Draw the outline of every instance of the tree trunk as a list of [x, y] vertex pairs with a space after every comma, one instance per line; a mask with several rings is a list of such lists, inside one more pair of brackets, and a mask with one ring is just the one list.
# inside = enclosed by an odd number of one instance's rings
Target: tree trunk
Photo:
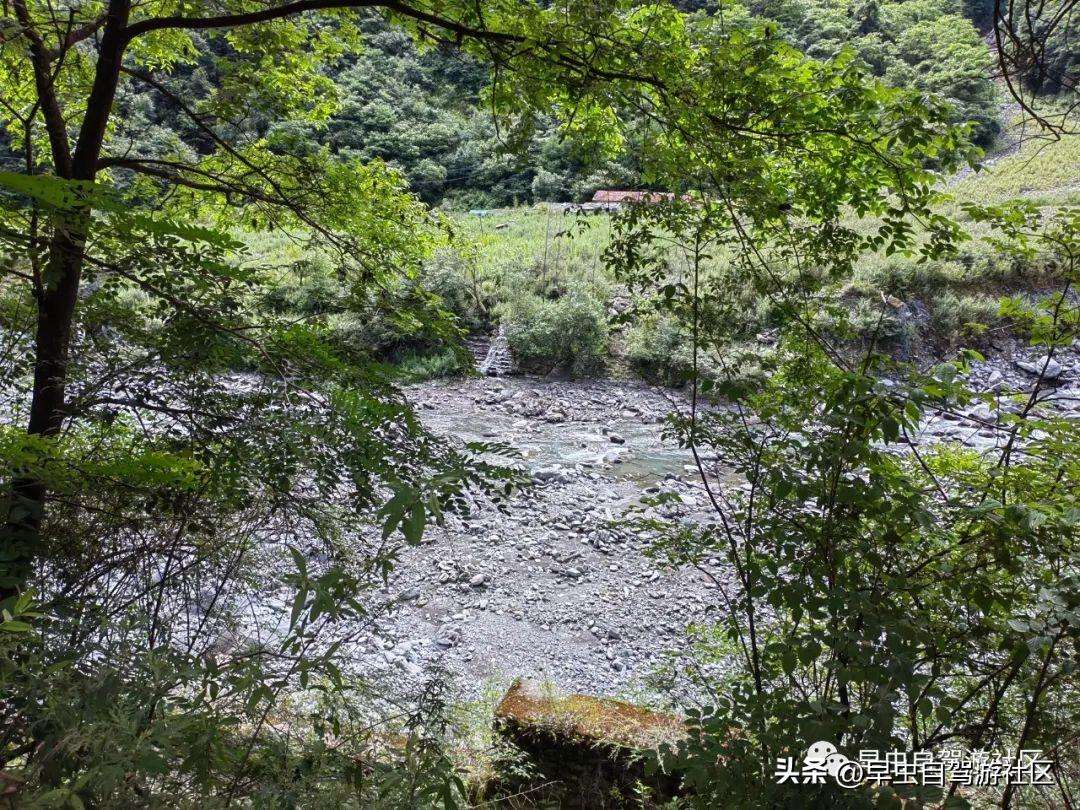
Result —
[[[74, 312], [81, 274], [83, 239], [68, 230], [58, 229], [53, 237], [45, 273], [47, 278], [56, 279], [55, 283], [46, 286], [39, 299], [35, 344], [35, 364], [33, 390], [27, 433], [31, 435], [46, 437], [57, 435], [63, 427], [67, 370]], [[0, 601], [12, 595], [26, 582], [40, 550], [45, 484], [36, 477], [17, 476], [12, 484], [12, 493], [2, 546], [5, 571], [0, 572]]]
[[[93, 210], [88, 206], [56, 219], [49, 249], [49, 256], [38, 301], [33, 392], [27, 433], [32, 436], [50, 437], [59, 434], [64, 424], [68, 360], [85, 247]], [[59, 174], [75, 180], [94, 181], [109, 117], [113, 105], [127, 39], [125, 31], [130, 13], [130, 0], [111, 0], [101, 41], [95, 75], [73, 157], [53, 154]], [[15, 472], [0, 548], [0, 603], [25, 587], [42, 546], [41, 529], [47, 485], [33, 474]], [[66, 133], [53, 131], [63, 124], [51, 85], [38, 80], [38, 92], [44, 110], [54, 110], [56, 115], [46, 115], [46, 127], [54, 144], [66, 147]]]
[[77, 299], [82, 267], [82, 255], [85, 239], [81, 233], [61, 230], [54, 235], [46, 268], [46, 277], [52, 276], [56, 281], [45, 288], [38, 305], [34, 383], [28, 430], [31, 435], [50, 436], [58, 434], [63, 424], [67, 367], [74, 312]]

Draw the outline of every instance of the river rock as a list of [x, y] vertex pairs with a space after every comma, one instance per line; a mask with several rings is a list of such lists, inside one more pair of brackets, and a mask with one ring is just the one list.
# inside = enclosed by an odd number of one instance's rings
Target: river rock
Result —
[[1033, 361], [1016, 360], [1015, 364], [1018, 368], [1036, 376], [1041, 375], [1048, 380], [1054, 380], [1061, 376], [1062, 370], [1061, 363], [1047, 355], [1045, 355]]
[[560, 467], [552, 466], [550, 467], [540, 468], [533, 473], [533, 477], [540, 482], [550, 482], [565, 483], [570, 480], [570, 476], [568, 472]]
[[[555, 785], [560, 794], [548, 796], [553, 806], [571, 809], [634, 805], [644, 785], [652, 798], [665, 803], [676, 794], [679, 778], [663, 771], [645, 768], [642, 752], [676, 744], [688, 734], [682, 718], [648, 711], [632, 704], [585, 695], [561, 693], [538, 682], [517, 679], [495, 710], [495, 731], [530, 760], [530, 768], [516, 770], [513, 778], [524, 779], [519, 774], [526, 771], [535, 782], [533, 789]], [[610, 664], [617, 672], [626, 667], [620, 662]], [[522, 790], [530, 789], [526, 781], [513, 786]]]

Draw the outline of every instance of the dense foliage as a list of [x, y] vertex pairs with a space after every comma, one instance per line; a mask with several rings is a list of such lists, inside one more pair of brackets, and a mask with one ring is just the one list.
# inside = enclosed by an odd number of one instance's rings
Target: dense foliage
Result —
[[[482, 96], [491, 73], [488, 64], [451, 45], [420, 46], [406, 33], [373, 16], [358, 22], [356, 49], [338, 53], [303, 81], [304, 91], [295, 93], [291, 109], [253, 104], [236, 124], [245, 131], [290, 150], [316, 150], [324, 146], [341, 158], [382, 159], [403, 170], [411, 190], [426, 201], [464, 209], [510, 205], [531, 200], [580, 200], [604, 186], [633, 187], [648, 181], [636, 156], [642, 134], [632, 134], [633, 148], [602, 159], [548, 117], [523, 141], [510, 138], [494, 124]], [[750, 14], [778, 22], [779, 34], [813, 57], [828, 58], [850, 48], [872, 74], [895, 86], [917, 87], [953, 102], [952, 121], [973, 123], [976, 143], [990, 145], [1003, 123], [991, 73], [991, 55], [976, 28], [978, 13], [943, 0], [910, 0], [856, 5], [790, 0], [718, 8], [731, 25], [746, 25]], [[121, 92], [124, 134], [134, 154], [166, 158], [171, 150], [205, 152], [213, 145], [174, 102], [133, 86]], [[222, 83], [236, 82], [221, 69], [228, 51], [211, 39], [196, 38], [196, 52], [169, 73], [174, 91], [189, 103], [210, 97]], [[1051, 43], [1055, 73], [1069, 75], [1070, 48]], [[639, 112], [628, 106], [617, 113], [628, 122], [640, 123]], [[719, 12], [708, 3], [699, 13]], [[301, 96], [320, 100], [306, 106]]]
[[[241, 795], [288, 803], [294, 789], [320, 804], [306, 778], [341, 777], [327, 789], [365, 800], [384, 791], [356, 766], [365, 738], [327, 745], [346, 726], [378, 727], [379, 707], [339, 665], [348, 641], [369, 621], [362, 593], [389, 570], [399, 542], [418, 542], [426, 523], [467, 504], [467, 493], [501, 494], [508, 474], [426, 435], [376, 360], [379, 333], [449, 342], [458, 333], [437, 300], [416, 282], [417, 272], [447, 231], [384, 162], [343, 157], [271, 123], [305, 121], [318, 129], [338, 107], [325, 69], [358, 47], [367, 9], [298, 16], [290, 6], [91, 3], [67, 8], [62, 26], [50, 4], [5, 5], [0, 80], [5, 130], [19, 169], [0, 174], [3, 319], [3, 507], [0, 561], [3, 792], [44, 804], [229, 803]], [[494, 107], [526, 129], [553, 108], [582, 123], [602, 115], [604, 105], [639, 86], [633, 76], [591, 95], [572, 88], [571, 77], [619, 67], [586, 62], [584, 30], [628, 37], [649, 23], [616, 3], [598, 17], [494, 3], [480, 10], [466, 3], [438, 17], [396, 4], [384, 21], [420, 40], [437, 30], [463, 35], [473, 56], [498, 62], [511, 84]], [[313, 286], [282, 290], [280, 271], [237, 238], [263, 230], [302, 246]], [[391, 806], [438, 790], [448, 804], [460, 790], [438, 756], [423, 755], [413, 776], [384, 794]], [[282, 609], [252, 614], [254, 590], [276, 590]], [[671, 39], [673, 18], [658, 33], [658, 51]]]
[[[972, 392], [964, 379], [973, 352], [926, 370], [882, 356], [873, 343], [861, 354], [842, 341], [846, 310], [820, 295], [779, 297], [789, 313], [765, 377], [751, 383], [721, 372], [719, 382], [701, 375], [706, 355], [724, 369], [732, 305], [725, 275], [704, 271], [700, 259], [722, 242], [734, 243], [739, 269], [776, 296], [775, 275], [818, 291], [820, 283], [797, 270], [803, 251], [763, 254], [726, 210], [704, 205], [636, 211], [620, 222], [611, 253], [626, 278], [684, 326], [692, 354], [692, 409], [670, 421], [670, 434], [691, 450], [717, 519], [693, 528], [649, 517], [636, 525], [661, 537], [656, 550], [667, 561], [698, 566], [718, 586], [717, 619], [699, 627], [700, 661], [726, 673], [717, 684], [693, 668], [683, 673], [713, 697], [690, 717], [697, 734], [666, 758], [667, 767], [684, 770], [702, 806], [791, 806], [868, 807], [911, 799], [930, 806], [969, 807], [974, 799], [1007, 807], [1024, 802], [1015, 786], [974, 792], [916, 784], [842, 788], [778, 783], [772, 766], [815, 740], [836, 741], [842, 753], [855, 758], [860, 750], [924, 752], [961, 744], [973, 750], [1050, 750], [1061, 797], [1067, 797], [1078, 764], [1068, 750], [1076, 718], [1078, 460], [1075, 424], [1043, 405], [1047, 384], [1042, 376], [1012, 403], [1000, 424], [984, 422], [972, 403], [992, 403], [995, 395]], [[1065, 273], [1065, 287], [1035, 304], [1008, 301], [1010, 313], [1029, 324], [1032, 342], [1052, 354], [1080, 335], [1078, 310], [1068, 291], [1078, 282], [1078, 210], [1067, 209], [1045, 220], [1029, 205], [1003, 209], [967, 208], [974, 218], [994, 222], [1001, 234], [999, 249], [1029, 256], [1040, 246], [1053, 252]], [[929, 414], [946, 413], [996, 432], [992, 452], [916, 443], [921, 421]], [[684, 246], [690, 272], [681, 283], [649, 261], [649, 247], [657, 233]], [[736, 470], [746, 485], [732, 491], [717, 461]], [[724, 559], [730, 576], [716, 576], [705, 562]], [[821, 308], [832, 309], [829, 331], [819, 330]], [[661, 494], [648, 502], [660, 507], [669, 496]]]
[[757, 12], [777, 21], [795, 44], [811, 56], [830, 57], [850, 47], [873, 73], [893, 86], [914, 87], [940, 95], [956, 104], [951, 120], [972, 123], [974, 141], [985, 146], [991, 144], [1001, 127], [996, 90], [991, 79], [992, 56], [973, 24], [964, 14], [961, 5], [947, 0], [906, 0], [902, 2], [880, 2], [873, 0], [864, 3], [816, 2], [784, 2], [763, 2]]
[[[947, 7], [911, 1], [885, 9], [807, 13], [831, 20], [830, 32], [810, 33], [800, 10], [760, 10], [783, 25], [736, 10], [685, 15], [669, 2], [361, 4], [94, 0], [59, 7], [45, 0], [11, 0], [0, 27], [0, 115], [9, 149], [0, 178], [0, 526], [0, 794], [47, 806], [457, 805], [466, 791], [443, 746], [445, 707], [437, 685], [403, 712], [343, 667], [353, 637], [374, 620], [366, 593], [443, 513], [510, 492], [515, 476], [489, 459], [496, 446], [454, 446], [425, 432], [382, 360], [402, 359], [420, 374], [457, 368], [461, 328], [503, 322], [522, 359], [540, 369], [589, 373], [601, 366], [611, 338], [605, 278], [568, 280], [559, 234], [550, 234], [541, 263], [491, 278], [477, 271], [480, 259], [424, 201], [474, 205], [538, 196], [574, 197], [615, 176], [689, 194], [668, 204], [633, 208], [617, 221], [604, 258], [656, 334], [638, 341], [681, 347], [678, 375], [703, 397], [702, 355], [730, 339], [748, 283], [782, 331], [769, 384], [732, 387], [740, 418], [698, 414], [671, 427], [689, 446], [708, 445], [732, 461], [765, 498], [716, 507], [724, 532], [671, 533], [666, 550], [684, 561], [723, 548], [736, 575], [720, 628], [734, 648], [730, 699], [704, 716], [695, 743], [680, 753], [703, 800], [773, 802], [761, 767], [813, 731], [851, 747], [869, 739], [916, 749], [955, 735], [973, 743], [1051, 744], [1074, 722], [1075, 435], [1028, 405], [997, 463], [949, 452], [913, 464], [882, 449], [921, 414], [967, 397], [946, 369], [883, 393], [877, 353], [847, 358], [845, 312], [823, 293], [865, 256], [900, 252], [915, 265], [955, 257], [965, 233], [936, 190], [937, 179], [979, 155], [957, 121], [976, 119], [984, 142], [994, 129], [970, 25]], [[1076, 275], [1075, 215], [967, 207], [966, 216], [991, 223], [1028, 262], [1030, 239], [1043, 239], [1070, 284]], [[1052, 347], [1075, 336], [1075, 311], [1057, 294], [1044, 314], [1011, 307], [1034, 339]], [[403, 730], [396, 767], [369, 753], [391, 712]], [[866, 27], [855, 51], [834, 47], [854, 26]], [[949, 42], [950, 61], [925, 52], [927, 38]], [[525, 158], [504, 157], [493, 145], [504, 142]]]

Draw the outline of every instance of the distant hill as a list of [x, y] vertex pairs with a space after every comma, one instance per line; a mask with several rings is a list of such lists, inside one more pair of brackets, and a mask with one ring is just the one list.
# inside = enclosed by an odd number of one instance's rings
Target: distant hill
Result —
[[[406, 34], [373, 15], [362, 27], [365, 51], [343, 59], [328, 74], [324, 95], [336, 108], [322, 126], [269, 118], [252, 109], [243, 121], [220, 124], [223, 136], [233, 141], [265, 136], [285, 152], [326, 146], [343, 157], [380, 158], [402, 169], [413, 191], [428, 203], [458, 209], [500, 207], [539, 201], [577, 201], [588, 199], [597, 188], [642, 188], [633, 141], [619, 159], [599, 163], [585, 159], [571, 143], [559, 137], [551, 123], [542, 121], [525, 143], [508, 144], [482, 106], [482, 92], [489, 78], [484, 67], [451, 46], [421, 50]], [[847, 47], [866, 70], [891, 85], [912, 87], [943, 95], [954, 104], [954, 120], [971, 122], [974, 142], [991, 150], [1003, 129], [1001, 94], [991, 77], [993, 66], [990, 52], [977, 28], [987, 26], [986, 0], [797, 0], [749, 0], [747, 7], [725, 7], [723, 13], [732, 26], [746, 26], [754, 16], [777, 22], [777, 33], [811, 56], [828, 59]], [[162, 98], [145, 93], [121, 98], [123, 135], [129, 153], [164, 158], [178, 154], [186, 158], [210, 148], [207, 138]], [[178, 68], [168, 81], [173, 91], [190, 106], [208, 105], [222, 86], [214, 53], [207, 49], [195, 65]], [[1049, 55], [1068, 70], [1069, 60], [1080, 61], [1065, 43], [1048, 42]], [[19, 170], [21, 158], [0, 135], [0, 164]], [[701, 14], [719, 13], [715, 2], [679, 2], [684, 11]]]

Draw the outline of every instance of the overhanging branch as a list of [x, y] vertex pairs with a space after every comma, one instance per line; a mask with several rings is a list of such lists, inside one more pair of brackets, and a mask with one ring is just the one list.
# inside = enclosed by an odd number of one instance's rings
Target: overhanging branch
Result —
[[149, 32], [165, 29], [184, 29], [197, 30], [235, 27], [265, 22], [314, 11], [346, 9], [382, 8], [409, 18], [435, 26], [464, 37], [513, 43], [524, 41], [522, 37], [509, 33], [480, 28], [424, 11], [406, 4], [387, 0], [298, 0], [278, 6], [272, 6], [250, 12], [229, 14], [209, 17], [188, 17], [178, 16], [151, 18], [134, 23], [126, 28], [126, 37], [128, 41]]

